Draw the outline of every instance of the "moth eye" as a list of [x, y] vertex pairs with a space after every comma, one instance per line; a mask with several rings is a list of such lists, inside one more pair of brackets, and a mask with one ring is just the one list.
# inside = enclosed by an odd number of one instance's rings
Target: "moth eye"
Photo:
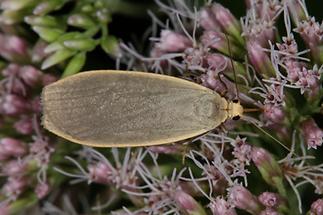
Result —
[[233, 103], [239, 103], [239, 100], [237, 99], [232, 100]]
[[238, 115], [236, 116], [235, 116], [231, 119], [234, 120], [236, 121], [240, 119], [240, 116]]

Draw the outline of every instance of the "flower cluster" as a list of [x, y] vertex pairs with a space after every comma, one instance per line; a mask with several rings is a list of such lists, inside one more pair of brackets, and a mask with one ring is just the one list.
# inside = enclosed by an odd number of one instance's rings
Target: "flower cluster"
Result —
[[[170, 1], [166, 4], [157, 0], [146, 15], [147, 4], [134, 4], [129, 1], [81, 0], [77, 1], [59, 0], [0, 0], [0, 31], [0, 214], [20, 214], [26, 208], [36, 214], [81, 214], [146, 215], [150, 214], [225, 215], [249, 214], [260, 215], [302, 214], [323, 215], [322, 115], [323, 25], [309, 14], [304, 0], [245, 0], [246, 14], [238, 19], [230, 10], [219, 3], [210, 1], [196, 5], [183, 0]], [[50, 134], [42, 128], [40, 94], [43, 87], [63, 77], [77, 73], [84, 68], [89, 69], [106, 68], [106, 61], [101, 59], [102, 65], [93, 65], [101, 60], [95, 58], [92, 64], [89, 55], [108, 54], [114, 61], [112, 66], [175, 76], [200, 84], [218, 93], [228, 101], [237, 100], [246, 109], [240, 121], [229, 119], [220, 126], [205, 134], [179, 143], [131, 149], [95, 149], [74, 144]], [[120, 42], [108, 30], [114, 13], [120, 13], [129, 20], [138, 15], [152, 18], [153, 24], [144, 35], [140, 32], [142, 43], [133, 45]]]

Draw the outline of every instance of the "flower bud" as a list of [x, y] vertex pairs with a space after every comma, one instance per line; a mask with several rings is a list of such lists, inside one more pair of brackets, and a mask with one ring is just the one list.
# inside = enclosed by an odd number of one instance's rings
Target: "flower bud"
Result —
[[265, 210], [261, 211], [259, 215], [281, 215], [279, 212], [274, 209], [270, 208], [266, 208]]
[[7, 94], [1, 97], [0, 100], [0, 112], [3, 114], [7, 115], [14, 116], [25, 113], [29, 110], [30, 110], [30, 104], [23, 98], [13, 94]]
[[33, 129], [32, 120], [30, 117], [23, 116], [23, 117], [19, 119], [20, 120], [14, 123], [14, 127], [18, 133], [26, 135], [29, 135], [33, 133]]
[[3, 190], [6, 196], [11, 198], [15, 199], [27, 188], [28, 182], [26, 178], [22, 177], [9, 177], [7, 182], [6, 183], [3, 187]]
[[312, 203], [310, 213], [310, 215], [323, 215], [323, 199], [320, 199], [316, 200], [316, 201]]
[[220, 31], [220, 26], [213, 14], [211, 8], [212, 7], [204, 7], [199, 13], [199, 22], [202, 27], [206, 30], [216, 31]]
[[322, 129], [320, 129], [312, 118], [308, 118], [310, 119], [305, 120], [302, 122], [301, 123], [301, 130], [304, 138], [307, 145], [308, 149], [312, 148], [317, 149], [317, 147], [322, 145], [323, 137], [323, 133]]
[[2, 171], [6, 176], [13, 177], [21, 176], [25, 174], [27, 169], [27, 165], [24, 161], [18, 160], [11, 160], [4, 164]]
[[73, 50], [82, 51], [92, 51], [96, 46], [96, 42], [92, 39], [87, 38], [83, 38], [81, 39], [65, 40], [63, 43], [65, 47]]
[[34, 26], [49, 27], [54, 27], [52, 28], [60, 27], [60, 23], [58, 23], [58, 22], [54, 17], [50, 16], [28, 16], [24, 18], [25, 22], [29, 24], [30, 25]]
[[218, 198], [211, 202], [209, 206], [211, 210], [213, 215], [236, 215], [236, 211], [235, 210], [232, 206], [232, 205], [228, 203], [228, 202], [223, 199], [218, 197]]
[[74, 14], [68, 17], [67, 23], [72, 26], [77, 27], [83, 28], [85, 29], [93, 27], [95, 24], [91, 18], [84, 14]]
[[247, 44], [247, 46], [248, 56], [251, 63], [254, 67], [256, 71], [265, 77], [275, 77], [275, 71], [271, 61], [269, 57], [265, 52], [261, 46], [256, 42], [252, 41], [248, 41]]
[[24, 143], [16, 139], [10, 138], [3, 138], [1, 139], [0, 140], [0, 160], [3, 160], [7, 159], [12, 156], [17, 157], [23, 156], [27, 152], [26, 147]]
[[52, 42], [54, 41], [61, 36], [64, 32], [63, 30], [56, 28], [43, 27], [37, 26], [33, 26], [32, 28], [41, 38], [47, 42]]
[[273, 208], [277, 208], [280, 203], [282, 200], [280, 196], [279, 195], [279, 194], [269, 192], [265, 192], [260, 195], [259, 195], [258, 199], [264, 206]]
[[[113, 36], [109, 35], [101, 39], [101, 43], [100, 44], [102, 49], [108, 54], [113, 56], [118, 57], [121, 55], [119, 46], [119, 42], [117, 38]], [[153, 54], [152, 57], [154, 57]], [[155, 49], [156, 51], [156, 48]]]
[[34, 8], [33, 13], [35, 15], [43, 16], [44, 15], [54, 10], [58, 9], [63, 6], [66, 1], [64, 0], [51, 0], [49, 1], [44, 1], [40, 3]]
[[35, 189], [35, 192], [38, 198], [41, 199], [45, 197], [49, 192], [49, 185], [45, 182], [42, 182], [38, 183]]
[[281, 195], [285, 196], [286, 192], [283, 186], [283, 177], [281, 169], [279, 165], [275, 159], [273, 158], [271, 154], [264, 149], [259, 147], [253, 147], [251, 155], [251, 157], [254, 163], [260, 172], [264, 180], [270, 185], [276, 187]]
[[83, 67], [85, 63], [86, 59], [86, 53], [84, 52], [80, 52], [71, 59], [65, 69], [63, 73], [62, 77], [64, 77], [78, 73]]
[[299, 22], [307, 19], [306, 11], [303, 10], [306, 8], [305, 5], [301, 5], [303, 4], [303, 1], [297, 0], [289, 0], [285, 2], [287, 6], [292, 19], [295, 25], [298, 25]]
[[0, 55], [6, 59], [10, 61], [14, 61], [23, 62], [28, 58], [28, 45], [26, 41], [22, 38], [15, 36], [9, 36], [1, 35], [0, 33]]
[[214, 3], [211, 8], [212, 11], [215, 18], [221, 27], [224, 32], [232, 36], [237, 39], [240, 43], [243, 43], [243, 40], [241, 36], [241, 28], [240, 23], [227, 8], [224, 8], [221, 4], [215, 3]]
[[[241, 51], [239, 47], [235, 45], [235, 44], [231, 37], [226, 37], [225, 34], [219, 32], [213, 31], [204, 31], [202, 37], [201, 35], [201, 40], [202, 44], [206, 47], [210, 47], [215, 49], [227, 55], [239, 56], [241, 53]], [[230, 47], [231, 53], [230, 53], [228, 45], [228, 43], [230, 43]]]
[[178, 189], [178, 190], [174, 192], [174, 194], [173, 198], [179, 208], [184, 211], [185, 214], [191, 215], [195, 215], [197, 214], [202, 215], [206, 215], [206, 213], [202, 206], [191, 196], [180, 189]]
[[96, 163], [98, 164], [88, 166], [89, 174], [89, 179], [92, 183], [93, 182], [104, 184], [108, 184], [111, 183], [111, 177], [110, 179], [112, 169], [106, 164], [102, 162]]
[[44, 51], [47, 45], [47, 43], [41, 39], [39, 39], [36, 43], [32, 50], [31, 57], [32, 55], [32, 62], [37, 63], [38, 63], [44, 59], [48, 54]]
[[236, 185], [230, 189], [229, 195], [229, 199], [233, 204], [236, 207], [243, 210], [247, 211], [252, 214], [258, 215], [262, 209], [262, 207], [258, 200], [257, 199], [252, 193], [242, 186], [238, 185]]
[[24, 82], [26, 84], [29, 86], [33, 87], [34, 86], [38, 83], [40, 82], [42, 74], [39, 70], [32, 66], [22, 66], [20, 70], [20, 77]]
[[168, 30], [162, 30], [161, 35], [160, 42], [156, 43], [156, 47], [157, 47], [161, 50], [167, 52], [176, 52], [183, 51], [187, 48], [192, 46], [192, 42], [186, 37], [178, 33]]
[[284, 111], [283, 111], [282, 107], [277, 105], [271, 104], [267, 103], [269, 104], [265, 104], [263, 108], [263, 113], [265, 120], [269, 121], [269, 124], [273, 123], [277, 124], [282, 123], [285, 117]]
[[0, 214], [3, 215], [10, 215], [10, 210], [9, 206], [7, 202], [3, 201], [4, 202], [0, 202]]
[[59, 79], [55, 76], [51, 74], [44, 74], [42, 77], [42, 85], [45, 86], [49, 85], [49, 84], [53, 83]]
[[42, 70], [46, 69], [65, 60], [70, 57], [74, 55], [75, 53], [76, 52], [68, 49], [63, 49], [56, 51], [56, 52], [47, 58], [46, 59], [43, 63], [41, 67]]

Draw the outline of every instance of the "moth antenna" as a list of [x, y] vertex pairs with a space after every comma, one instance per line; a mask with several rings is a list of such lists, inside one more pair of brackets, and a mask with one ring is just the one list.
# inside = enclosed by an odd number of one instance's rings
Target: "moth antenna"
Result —
[[234, 75], [234, 79], [236, 90], [236, 96], [239, 101], [240, 101], [238, 90], [237, 81], [236, 72], [232, 58], [232, 54], [230, 42], [228, 37], [226, 33], [224, 34], [225, 36], [228, 44], [228, 48], [230, 60], [232, 68]]
[[[252, 124], [256, 127], [262, 132], [268, 136], [280, 145], [289, 152], [291, 153], [291, 150], [280, 141], [266, 131], [255, 123], [251, 121], [251, 125]], [[297, 157], [299, 155], [297, 155], [294, 153]]]
[[244, 108], [243, 112], [245, 113], [254, 112], [259, 112], [262, 110], [259, 108]]

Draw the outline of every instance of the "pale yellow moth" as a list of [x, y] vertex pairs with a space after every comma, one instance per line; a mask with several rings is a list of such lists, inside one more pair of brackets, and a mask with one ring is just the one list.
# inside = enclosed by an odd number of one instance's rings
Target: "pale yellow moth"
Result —
[[187, 139], [207, 132], [219, 126], [227, 119], [242, 115], [243, 109], [239, 103], [229, 102], [218, 94], [210, 89], [189, 81], [169, 76], [150, 73], [113, 70], [99, 70], [80, 73], [60, 80], [45, 87], [42, 92], [43, 120], [44, 127], [55, 134], [73, 142], [85, 145], [99, 147], [123, 147], [146, 146], [165, 144]]

